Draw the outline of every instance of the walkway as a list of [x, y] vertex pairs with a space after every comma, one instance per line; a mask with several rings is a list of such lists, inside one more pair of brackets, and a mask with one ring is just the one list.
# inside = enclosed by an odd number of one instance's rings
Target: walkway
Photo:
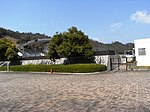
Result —
[[41, 112], [150, 112], [150, 72], [118, 72], [114, 73], [105, 73], [94, 75], [60, 75], [38, 74], [31, 74], [23, 73], [25, 74], [17, 73], [0, 73], [0, 112]]

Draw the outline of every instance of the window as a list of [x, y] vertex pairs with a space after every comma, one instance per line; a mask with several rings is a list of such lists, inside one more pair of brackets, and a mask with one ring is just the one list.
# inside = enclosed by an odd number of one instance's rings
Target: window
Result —
[[125, 50], [124, 53], [126, 55], [134, 55], [134, 51], [132, 50]]
[[146, 55], [146, 48], [139, 48], [138, 51], [138, 55], [141, 56]]

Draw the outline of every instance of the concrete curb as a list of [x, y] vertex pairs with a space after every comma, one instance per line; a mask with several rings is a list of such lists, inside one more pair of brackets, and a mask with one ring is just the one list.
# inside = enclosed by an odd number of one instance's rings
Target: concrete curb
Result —
[[97, 72], [85, 73], [65, 73], [55, 72], [51, 75], [90, 75], [101, 74], [109, 72], [107, 71], [103, 71], [101, 72]]
[[91, 75], [102, 74], [110, 72], [108, 71], [97, 72], [83, 73], [64, 73], [58, 72], [54, 72], [51, 74], [49, 73], [51, 72], [22, 72], [8, 71], [0, 71], [0, 73], [19, 73], [28, 74], [26, 73], [33, 74], [44, 74], [55, 75]]

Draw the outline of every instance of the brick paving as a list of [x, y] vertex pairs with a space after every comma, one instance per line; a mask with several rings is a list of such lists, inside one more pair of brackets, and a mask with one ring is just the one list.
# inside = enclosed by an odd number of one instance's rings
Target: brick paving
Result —
[[150, 112], [150, 72], [116, 72], [102, 73], [94, 75], [52, 75], [44, 74], [12, 73], [0, 73], [0, 112]]

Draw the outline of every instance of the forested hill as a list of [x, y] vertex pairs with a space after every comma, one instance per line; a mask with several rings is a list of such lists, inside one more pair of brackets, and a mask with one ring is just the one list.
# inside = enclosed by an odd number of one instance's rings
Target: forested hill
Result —
[[[30, 33], [32, 32], [26, 33], [21, 33], [17, 31], [16, 32], [8, 29], [2, 28], [0, 28], [0, 38], [5, 38], [3, 37], [10, 39], [16, 43], [26, 43], [28, 41], [41, 38], [50, 38], [50, 36], [44, 35], [46, 34], [34, 33]], [[122, 43], [117, 41], [110, 44], [107, 44], [103, 43], [90, 39], [90, 44], [91, 42], [94, 51], [101, 51], [110, 50], [114, 50], [118, 53], [122, 53], [120, 54], [124, 53], [125, 50], [129, 50], [133, 49], [134, 45], [133, 43], [129, 43], [125, 44]]]
[[3, 37], [8, 38], [12, 40], [16, 43], [26, 43], [27, 41], [41, 38], [48, 38], [50, 37], [44, 34], [37, 33], [33, 33], [29, 32], [30, 33], [24, 33], [26, 32], [21, 33], [17, 31], [16, 32], [8, 29], [2, 28], [0, 28], [0, 38], [5, 38]]
[[123, 44], [123, 43], [116, 41], [109, 44], [102, 43], [95, 40], [90, 40], [91, 45], [92, 44], [94, 52], [95, 51], [100, 51], [113, 50], [117, 52], [115, 53], [124, 54], [124, 51], [127, 50], [133, 50], [134, 46], [134, 44], [132, 43]]

